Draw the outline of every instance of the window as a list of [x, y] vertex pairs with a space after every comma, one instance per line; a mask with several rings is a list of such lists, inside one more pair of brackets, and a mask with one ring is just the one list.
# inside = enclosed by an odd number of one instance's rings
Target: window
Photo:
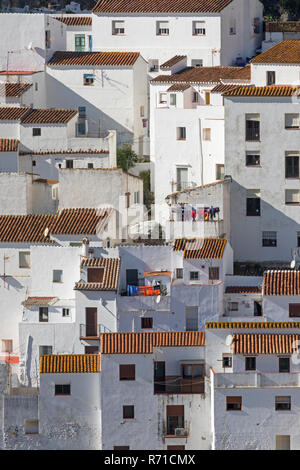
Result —
[[83, 85], [86, 86], [90, 86], [94, 84], [94, 74], [84, 74], [83, 77]]
[[223, 368], [231, 368], [232, 366], [232, 356], [230, 355], [223, 355], [222, 362]]
[[140, 202], [140, 193], [141, 192], [138, 191], [134, 192], [134, 202], [135, 204], [139, 204]]
[[85, 50], [85, 35], [79, 34], [75, 34], [75, 51], [80, 52], [84, 52]]
[[48, 318], [49, 316], [48, 311], [48, 307], [39, 307], [39, 322], [48, 322]]
[[269, 232], [262, 232], [262, 246], [265, 247], [276, 247], [277, 245], [277, 232], [271, 231]]
[[52, 346], [42, 345], [40, 345], [39, 348], [39, 356], [46, 355], [51, 355], [52, 353]]
[[262, 316], [262, 304], [260, 302], [254, 301], [254, 316]]
[[69, 384], [55, 384], [55, 394], [56, 396], [67, 395], [71, 395], [71, 385]]
[[34, 159], [32, 162], [32, 166], [36, 166], [36, 161]]
[[260, 32], [260, 19], [259, 17], [255, 17], [253, 21], [253, 28], [254, 34], [259, 34]]
[[291, 303], [293, 304], [289, 304], [289, 317], [300, 317], [300, 304], [298, 303]]
[[194, 67], [202, 67], [203, 65], [203, 59], [192, 59], [191, 62], [191, 66]]
[[226, 410], [229, 411], [241, 411], [242, 409], [242, 397], [240, 396], [227, 396], [226, 399]]
[[216, 178], [217, 180], [221, 180], [224, 179], [225, 173], [224, 164], [216, 164]]
[[65, 317], [69, 317], [70, 315], [70, 309], [68, 308], [63, 308], [62, 311], [62, 316]]
[[288, 435], [276, 435], [276, 450], [290, 450], [290, 436]]
[[247, 195], [246, 206], [246, 215], [249, 216], [259, 216], [261, 215], [260, 206], [260, 190], [256, 190], [255, 189], [251, 190], [247, 190], [246, 197]]
[[87, 166], [88, 169], [93, 169], [94, 168], [94, 164], [92, 163], [88, 163]]
[[123, 419], [134, 419], [134, 406], [132, 405], [127, 405], [123, 406]]
[[153, 328], [153, 318], [149, 317], [145, 317], [141, 318], [141, 328], [144, 329], [149, 329]]
[[209, 267], [209, 280], [219, 280], [219, 267]]
[[52, 188], [51, 195], [53, 200], [58, 200], [58, 188], [59, 187], [55, 186], [53, 187]]
[[142, 104], [140, 107], [140, 117], [144, 117], [145, 114], [144, 107]]
[[193, 92], [193, 96], [192, 101], [194, 103], [198, 103], [199, 101], [199, 93], [197, 92]]
[[291, 410], [291, 396], [276, 396], [275, 399], [275, 410], [278, 411], [287, 411]]
[[41, 128], [33, 128], [32, 131], [32, 135], [35, 136], [41, 136]]
[[13, 340], [9, 339], [2, 339], [2, 352], [8, 353], [12, 353], [13, 349]]
[[275, 71], [267, 71], [267, 85], [269, 86], [274, 85], [276, 80], [276, 76]]
[[236, 18], [231, 18], [230, 23], [229, 31], [229, 35], [236, 35]]
[[114, 446], [114, 450], [130, 450], [130, 447], [128, 446]]
[[35, 91], [38, 91], [38, 82], [35, 82]]
[[35, 419], [31, 419], [33, 420], [25, 420], [24, 423], [25, 434], [31, 435], [32, 434], [39, 434], [39, 420]]
[[246, 152], [246, 166], [260, 166], [260, 154], [257, 152]]
[[99, 347], [97, 346], [85, 346], [85, 354], [98, 354], [99, 352]]
[[169, 35], [169, 22], [167, 21], [157, 21], [157, 35]]
[[171, 93], [170, 96], [170, 106], [176, 106], [176, 95], [175, 93]]
[[167, 416], [167, 435], [175, 435], [175, 430], [178, 428], [184, 428], [184, 405], [167, 405], [167, 410], [166, 408]]
[[[188, 181], [188, 168], [178, 168], [177, 166], [176, 170], [177, 184], [177, 191], [183, 190], [187, 188], [189, 184]], [[182, 220], [184, 220], [184, 215], [182, 210], [182, 213]], [[181, 207], [183, 210], [184, 206], [181, 206]]]
[[238, 311], [238, 304], [239, 306], [238, 302], [228, 302], [228, 305], [229, 311]]
[[256, 370], [256, 357], [246, 357], [245, 360], [245, 370], [247, 371], [251, 371]]
[[199, 272], [197, 271], [190, 271], [190, 280], [199, 280]]
[[288, 189], [290, 190], [285, 190], [285, 204], [295, 205], [299, 205], [300, 201], [300, 190], [294, 189]]
[[95, 282], [100, 283], [103, 281], [104, 273], [104, 268], [102, 267], [98, 268], [88, 268], [87, 273], [87, 282]]
[[290, 371], [290, 358], [288, 357], [280, 357], [279, 360], [279, 372], [282, 373], [289, 373]]
[[51, 46], [51, 35], [50, 30], [45, 30], [45, 45], [46, 49], [49, 49]]
[[297, 232], [297, 247], [300, 247], [300, 232]]
[[181, 393], [204, 393], [204, 364], [182, 364], [181, 369], [181, 374], [182, 378], [181, 383]]
[[297, 114], [285, 114], [285, 128], [288, 129], [299, 129], [300, 127], [299, 113]]
[[131, 194], [130, 192], [126, 192], [125, 194], [126, 202], [126, 208], [129, 208], [130, 206], [130, 194]]
[[119, 376], [120, 380], [135, 380], [135, 364], [121, 364], [119, 367]]
[[112, 34], [115, 35], [124, 35], [125, 33], [125, 22], [121, 20], [116, 20], [118, 21], [112, 21]]
[[290, 152], [285, 154], [285, 177], [288, 178], [299, 178], [299, 153], [295, 152]]
[[165, 362], [161, 361], [155, 361], [154, 364], [154, 394], [159, 393], [164, 393], [165, 391], [166, 386], [165, 379]]
[[159, 95], [159, 104], [167, 104], [167, 93], [165, 92], [160, 92]]
[[158, 59], [149, 59], [148, 64], [149, 62], [149, 71], [152, 72], [157, 72], [159, 69], [159, 63]]
[[86, 107], [81, 106], [83, 107], [78, 107], [78, 117], [81, 118], [86, 118]]
[[73, 168], [73, 160], [68, 159], [67, 161], [66, 159], [66, 168]]
[[258, 114], [246, 114], [246, 141], [259, 141], [260, 139], [260, 115]]
[[210, 92], [207, 92], [206, 90], [205, 95], [205, 103], [206, 105], [210, 105]]
[[198, 307], [196, 306], [186, 306], [185, 309], [185, 315], [186, 331], [198, 331]]
[[19, 268], [30, 268], [30, 251], [25, 251], [27, 252], [19, 252]]
[[211, 141], [211, 129], [209, 128], [204, 128], [203, 131], [203, 140], [206, 141]]
[[196, 36], [202, 36], [206, 34], [206, 27], [205, 21], [193, 21], [193, 35]]
[[177, 140], [186, 140], [186, 128], [184, 127], [177, 127]]
[[176, 278], [179, 279], [183, 279], [183, 268], [176, 268]]
[[63, 282], [63, 271], [61, 270], [53, 270], [53, 282], [57, 282], [59, 283]]

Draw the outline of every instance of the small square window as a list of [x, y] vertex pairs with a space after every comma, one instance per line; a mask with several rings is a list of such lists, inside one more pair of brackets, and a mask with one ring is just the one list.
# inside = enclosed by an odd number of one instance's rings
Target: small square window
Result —
[[177, 140], [186, 140], [186, 127], [177, 127]]
[[257, 152], [246, 152], [246, 166], [260, 166], [260, 154]]
[[238, 306], [239, 306], [238, 302], [229, 302], [228, 305], [229, 311], [238, 311]]
[[141, 318], [141, 328], [144, 329], [149, 329], [153, 328], [153, 318], [151, 317], [145, 317]]
[[120, 380], [135, 380], [135, 364], [121, 364], [119, 367], [119, 376]]
[[73, 160], [67, 159], [66, 162], [66, 168], [73, 168]]
[[61, 270], [53, 270], [53, 282], [57, 282], [59, 283], [63, 282], [63, 271]]
[[202, 67], [203, 65], [203, 59], [192, 59], [191, 62], [191, 66], [194, 67]]
[[92, 163], [88, 163], [87, 166], [88, 169], [93, 169], [94, 168], [94, 164]]
[[290, 411], [291, 409], [291, 396], [276, 396], [275, 399], [275, 410], [278, 411]]
[[227, 396], [226, 399], [226, 410], [229, 411], [241, 411], [242, 409], [242, 397], [240, 396]]
[[190, 280], [199, 280], [199, 272], [197, 271], [191, 271], [190, 274]]
[[112, 34], [115, 35], [124, 35], [125, 33], [125, 21], [121, 20], [115, 20], [117, 21], [112, 21]]
[[71, 395], [71, 385], [69, 384], [55, 384], [55, 394], [56, 396], [67, 395]]
[[287, 189], [289, 190], [285, 190], [285, 204], [295, 205], [299, 205], [300, 203], [300, 190], [296, 189]]
[[285, 114], [285, 128], [288, 129], [299, 129], [300, 125], [299, 113], [294, 113], [296, 114]]
[[48, 322], [49, 315], [48, 311], [48, 307], [39, 307], [39, 322]]
[[70, 309], [68, 308], [63, 308], [62, 311], [62, 316], [65, 317], [69, 317], [70, 315]]
[[176, 278], [179, 279], [183, 279], [183, 268], [177, 268], [176, 271]]
[[256, 357], [246, 357], [245, 360], [245, 370], [247, 371], [251, 371], [256, 370]]
[[271, 232], [262, 232], [262, 246], [265, 247], [277, 247], [277, 232], [273, 231]]
[[35, 136], [41, 136], [41, 128], [33, 128], [32, 131], [32, 135]]
[[156, 24], [156, 34], [162, 36], [160, 35], [167, 36], [169, 35], [169, 22], [167, 21], [157, 21]]
[[276, 80], [276, 75], [275, 71], [267, 71], [267, 86], [270, 86], [275, 84]]
[[279, 360], [279, 372], [282, 373], [289, 373], [290, 371], [290, 358], [288, 357], [280, 357]]
[[52, 353], [52, 346], [42, 345], [40, 345], [39, 348], [39, 356], [46, 355], [51, 355]]
[[30, 268], [30, 251], [25, 251], [27, 252], [20, 251], [19, 254], [19, 268]]
[[94, 84], [94, 74], [84, 74], [83, 77], [83, 85], [86, 86], [90, 86]]
[[160, 92], [159, 95], [159, 104], [167, 104], [167, 93], [165, 92]]
[[230, 355], [223, 355], [222, 362], [223, 368], [231, 368], [232, 366], [232, 356]]
[[132, 405], [127, 405], [123, 406], [123, 419], [134, 419], [134, 406]]
[[193, 21], [193, 35], [196, 36], [204, 36], [206, 33], [206, 26], [205, 21]]
[[35, 419], [31, 419], [33, 420], [25, 420], [24, 422], [25, 434], [29, 435], [34, 434], [39, 434], [39, 420]]

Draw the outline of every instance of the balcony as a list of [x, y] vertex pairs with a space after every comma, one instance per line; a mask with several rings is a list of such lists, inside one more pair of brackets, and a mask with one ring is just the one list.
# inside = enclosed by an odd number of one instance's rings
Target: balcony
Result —
[[80, 324], [80, 339], [97, 340], [101, 339], [100, 338], [101, 325], [100, 324], [96, 325]]
[[248, 373], [216, 373], [214, 376], [214, 388], [228, 388], [232, 389], [237, 388], [267, 388], [290, 387], [300, 387], [300, 373], [262, 373], [258, 372]]
[[193, 379], [185, 378], [181, 376], [165, 376], [164, 379], [155, 379], [154, 386], [154, 394], [204, 394], [205, 390], [205, 378], [198, 378], [194, 377]]

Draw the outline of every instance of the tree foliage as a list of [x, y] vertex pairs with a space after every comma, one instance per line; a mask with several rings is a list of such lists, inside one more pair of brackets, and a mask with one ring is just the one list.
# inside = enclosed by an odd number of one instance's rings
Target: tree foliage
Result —
[[118, 148], [117, 151], [117, 166], [125, 171], [129, 170], [128, 169], [133, 167], [138, 162], [138, 158], [137, 154], [133, 151], [130, 145], [124, 144], [122, 148]]

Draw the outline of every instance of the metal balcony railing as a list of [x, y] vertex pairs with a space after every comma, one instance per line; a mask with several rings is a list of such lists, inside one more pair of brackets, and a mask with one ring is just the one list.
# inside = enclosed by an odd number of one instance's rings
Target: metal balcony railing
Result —
[[205, 382], [204, 378], [198, 377], [191, 378], [191, 379], [180, 376], [165, 376], [165, 379], [154, 379], [154, 394], [201, 394], [205, 392]]

